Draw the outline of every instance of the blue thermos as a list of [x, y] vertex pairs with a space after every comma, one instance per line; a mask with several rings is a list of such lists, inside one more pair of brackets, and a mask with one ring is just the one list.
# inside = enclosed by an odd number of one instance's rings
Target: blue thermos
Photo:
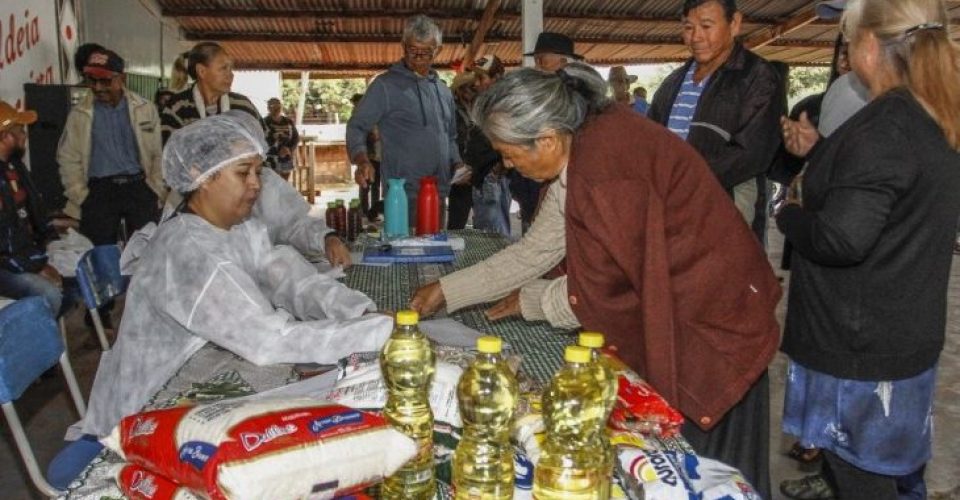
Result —
[[404, 185], [406, 180], [402, 178], [389, 178], [387, 181], [388, 189], [384, 204], [385, 204], [385, 233], [387, 238], [397, 238], [409, 236], [409, 224], [408, 203]]

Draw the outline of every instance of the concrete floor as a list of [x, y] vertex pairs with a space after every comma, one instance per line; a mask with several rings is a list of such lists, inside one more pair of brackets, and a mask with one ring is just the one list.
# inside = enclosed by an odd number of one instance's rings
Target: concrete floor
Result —
[[[933, 460], [928, 468], [927, 479], [932, 499], [960, 499], [960, 278], [960, 257], [954, 257], [949, 294], [949, 309], [946, 347], [941, 358], [935, 417], [936, 443]], [[63, 432], [78, 419], [59, 375], [43, 378], [28, 389], [17, 405], [17, 410], [26, 427], [39, 462], [44, 469], [62, 445]], [[785, 498], [775, 489], [781, 480], [800, 477], [810, 472], [799, 469], [797, 463], [784, 456], [793, 440], [779, 432], [786, 362], [781, 354], [771, 366], [771, 472], [775, 500]], [[67, 320], [70, 355], [83, 392], [88, 396], [100, 355], [94, 334], [84, 326], [82, 311], [76, 310], [69, 314]], [[32, 487], [15, 447], [7, 423], [3, 419], [0, 444], [0, 497], [8, 499], [38, 499], [43, 497]], [[779, 269], [782, 240], [778, 232], [771, 232], [769, 258], [775, 269]], [[329, 199], [356, 196], [355, 190], [327, 191], [317, 205], [324, 206]], [[785, 307], [783, 302], [779, 309], [781, 320]], [[777, 272], [785, 276], [785, 287], [789, 279], [788, 273]], [[115, 313], [115, 325], [120, 323]]]

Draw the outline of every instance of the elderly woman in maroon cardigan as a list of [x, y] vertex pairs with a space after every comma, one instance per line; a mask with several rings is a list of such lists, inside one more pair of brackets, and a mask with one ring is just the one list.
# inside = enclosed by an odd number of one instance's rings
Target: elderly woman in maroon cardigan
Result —
[[[573, 64], [554, 74], [525, 69], [508, 74], [477, 100], [474, 116], [508, 166], [537, 181], [554, 180], [537, 220], [524, 239], [487, 260], [420, 289], [410, 305], [428, 315], [446, 302], [449, 310], [508, 296], [488, 313], [494, 318], [521, 313], [528, 319], [539, 318], [527, 310], [544, 309], [539, 317], [559, 326], [576, 327], [603, 332], [622, 357], [687, 417], [683, 433], [699, 453], [737, 466], [762, 494], [768, 494], [768, 386], [766, 371], [780, 340], [774, 309], [782, 293], [764, 253], [704, 160], [684, 141], [624, 105], [610, 103], [602, 77], [586, 65]], [[565, 256], [567, 275], [547, 284], [538, 278]]]

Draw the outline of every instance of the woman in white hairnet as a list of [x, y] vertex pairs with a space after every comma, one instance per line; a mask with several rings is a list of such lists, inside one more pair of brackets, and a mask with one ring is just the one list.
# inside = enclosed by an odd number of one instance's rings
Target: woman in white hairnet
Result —
[[[349, 250], [333, 229], [327, 227], [323, 218], [309, 216], [310, 206], [295, 188], [271, 169], [267, 168], [263, 170], [260, 176], [261, 186], [260, 195], [253, 208], [252, 217], [262, 221], [267, 228], [271, 242], [292, 246], [303, 254], [309, 256], [324, 255], [332, 265], [348, 267], [352, 264]], [[265, 142], [265, 135], [260, 122], [249, 113], [238, 110], [228, 110], [221, 114], [233, 116], [258, 142]], [[162, 220], [166, 220], [183, 201], [175, 191], [168, 197]], [[139, 250], [134, 250], [135, 255], [127, 257], [131, 259], [139, 258]]]
[[257, 364], [311, 362], [330, 363], [352, 352], [378, 350], [391, 332], [392, 320], [385, 315], [363, 315], [376, 307], [369, 298], [319, 273], [293, 247], [272, 246], [264, 224], [250, 215], [261, 188], [259, 176], [266, 146], [234, 116], [218, 115], [194, 123], [173, 133], [163, 152], [164, 181], [186, 197], [175, 215], [160, 225], [143, 255], [126, 298], [126, 307], [115, 348], [103, 355], [92, 391], [89, 410], [83, 424], [83, 432], [103, 436], [124, 416], [139, 411], [152, 395], [203, 345], [211, 341]]

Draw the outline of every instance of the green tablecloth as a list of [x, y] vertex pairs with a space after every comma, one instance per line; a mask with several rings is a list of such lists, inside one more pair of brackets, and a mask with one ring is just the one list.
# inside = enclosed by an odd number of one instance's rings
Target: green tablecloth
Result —
[[[395, 264], [388, 267], [354, 266], [348, 269], [345, 283], [352, 288], [365, 292], [384, 310], [397, 310], [405, 308], [416, 289], [454, 271], [474, 265], [506, 247], [510, 242], [497, 233], [488, 233], [467, 230], [450, 233], [465, 239], [465, 249], [457, 254], [455, 262], [448, 264]], [[449, 316], [481, 332], [500, 336], [510, 345], [515, 353], [521, 354], [524, 358], [522, 369], [532, 377], [541, 382], [546, 382], [562, 364], [562, 353], [565, 346], [575, 341], [574, 333], [553, 328], [545, 322], [527, 322], [518, 317], [492, 322], [487, 320], [483, 312], [489, 305], [479, 305], [458, 311]], [[437, 317], [444, 317], [446, 313], [442, 312]]]

